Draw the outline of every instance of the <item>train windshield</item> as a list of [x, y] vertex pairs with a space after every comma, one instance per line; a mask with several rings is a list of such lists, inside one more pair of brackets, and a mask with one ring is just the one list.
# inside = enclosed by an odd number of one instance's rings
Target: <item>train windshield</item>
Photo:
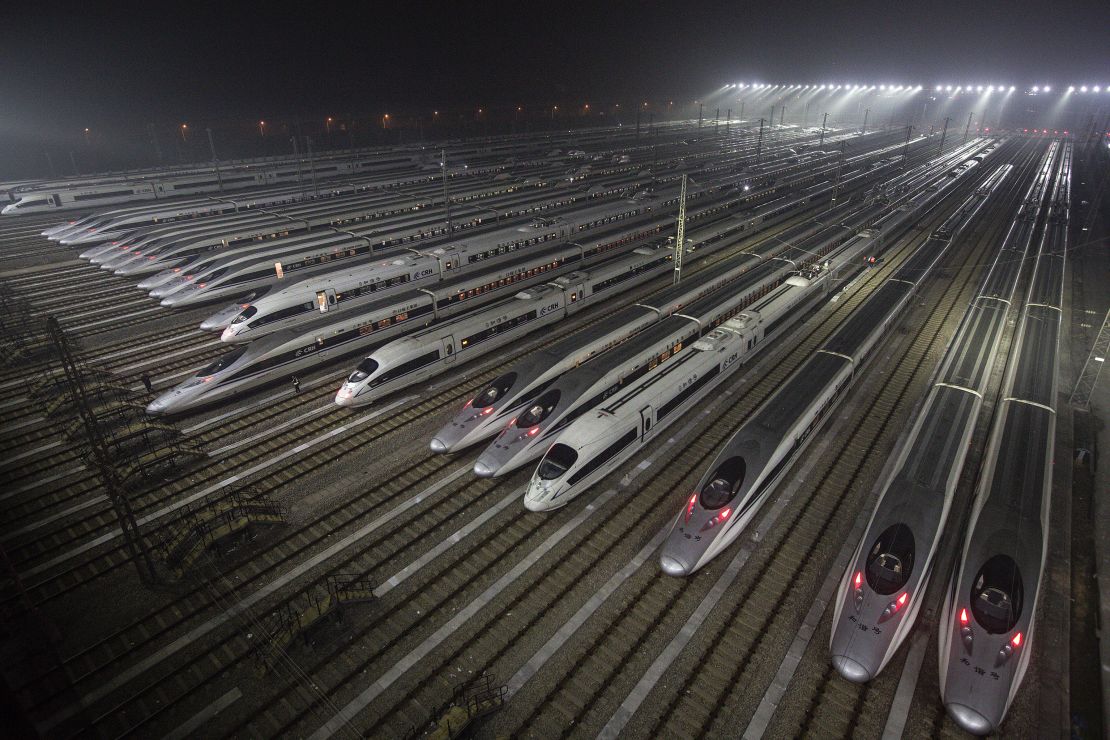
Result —
[[557, 404], [561, 394], [559, 390], [555, 389], [546, 392], [538, 398], [536, 402], [530, 405], [526, 411], [517, 420], [516, 427], [521, 428], [535, 426], [548, 416]]
[[472, 403], [474, 408], [485, 408], [490, 406], [503, 396], [516, 380], [517, 373], [511, 372], [497, 378], [489, 385], [476, 395]]
[[376, 371], [379, 365], [377, 361], [367, 356], [357, 367], [355, 371], [348, 377], [348, 382], [355, 383], [360, 382], [368, 377]]
[[248, 345], [244, 345], [236, 349], [221, 356], [215, 361], [208, 366], [196, 373], [196, 377], [209, 376], [221, 371], [225, 369], [237, 360], [246, 352]]
[[869, 552], [865, 569], [868, 585], [879, 594], [886, 595], [892, 594], [903, 586], [911, 575], [914, 561], [915, 543], [911, 530], [904, 524], [898, 523], [887, 528], [874, 543]]
[[707, 510], [715, 510], [721, 508], [734, 498], [744, 480], [746, 469], [746, 463], [742, 457], [732, 457], [723, 462], [714, 472], [709, 481], [703, 488], [699, 497], [702, 507]]
[[1023, 602], [1023, 588], [1021, 575], [1015, 561], [1007, 555], [998, 554], [988, 560], [976, 576], [971, 591], [971, 608], [977, 622], [983, 626], [989, 633], [1000, 634], [1012, 630], [1021, 614]]
[[555, 443], [544, 457], [539, 465], [537, 473], [541, 480], [552, 480], [560, 477], [578, 460], [578, 453], [572, 448], [565, 444]]
[[232, 320], [231, 324], [238, 324], [248, 320], [255, 315], [258, 311], [257, 307], [252, 305], [243, 310]]

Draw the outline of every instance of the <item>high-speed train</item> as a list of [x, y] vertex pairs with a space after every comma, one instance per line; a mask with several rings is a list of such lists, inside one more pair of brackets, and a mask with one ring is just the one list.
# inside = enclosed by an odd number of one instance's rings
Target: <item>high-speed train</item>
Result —
[[553, 272], [538, 270], [514, 282], [495, 286], [482, 294], [469, 290], [460, 295], [459, 287], [466, 281], [473, 281], [478, 275], [460, 276], [429, 287], [384, 296], [357, 310], [327, 313], [315, 320], [296, 327], [278, 331], [232, 350], [190, 379], [156, 398], [146, 409], [151, 414], [174, 413], [222, 399], [273, 380], [311, 368], [326, 358], [333, 360], [376, 347], [395, 337], [456, 315], [474, 306], [493, 301], [553, 276]]
[[953, 570], [939, 619], [940, 689], [949, 716], [964, 730], [981, 736], [998, 730], [1029, 666], [1036, 627], [1035, 621], [1048, 548], [1049, 520], [1052, 493], [1059, 345], [1070, 195], [1070, 144], [1061, 153], [1065, 161], [1060, 174], [1003, 383], [977, 485], [973, 507], [958, 565]]
[[[484, 292], [542, 271], [575, 264], [583, 264], [626, 243], [658, 234], [667, 221], [656, 219], [633, 229], [602, 237], [586, 243], [570, 242], [561, 245], [509, 251], [481, 262], [468, 262], [467, 255], [474, 247], [439, 248], [400, 258], [353, 267], [338, 274], [330, 273], [301, 281], [254, 301], [233, 318], [220, 337], [223, 341], [236, 343], [248, 341], [308, 320], [316, 313], [338, 310], [354, 310], [387, 291], [438, 282], [466, 274], [475, 274], [471, 283], [459, 283], [459, 293]], [[540, 225], [521, 226], [521, 231], [547, 228]]]
[[[735, 256], [726, 263], [719, 263], [654, 296], [615, 314], [605, 327], [589, 330], [537, 352], [480, 390], [430, 441], [432, 452], [453, 452], [499, 433], [509, 419], [565, 372], [619, 342], [613, 338], [621, 325], [629, 328], [625, 338], [753, 268], [752, 279], [773, 283], [798, 266], [793, 262], [770, 259], [790, 245], [777, 243]], [[737, 214], [733, 224], [720, 224], [702, 230], [695, 246], [702, 253], [713, 252], [714, 244], [728, 237], [771, 224], [828, 195], [833, 187], [820, 183], [797, 196], [773, 201], [758, 209]], [[815, 254], [825, 254], [852, 236], [852, 231], [842, 231], [839, 235], [809, 246], [810, 250], [800, 261], [808, 260]], [[926, 171], [915, 169], [893, 178], [891, 187], [915, 183], [928, 176]], [[865, 182], [863, 174], [842, 178], [843, 192]], [[822, 226], [807, 231], [804, 238], [818, 234]], [[913, 213], [925, 206], [915, 200]], [[868, 217], [862, 225], [872, 223]]]
[[[525, 507], [536, 512], [560, 508], [617, 467], [715, 389], [773, 338], [802, 316], [804, 303], [814, 298], [831, 274], [860, 263], [859, 256], [874, 253], [874, 233], [867, 229], [858, 236], [825, 238], [820, 244], [800, 246], [781, 254], [781, 258], [803, 266], [808, 259], [816, 262], [780, 284], [739, 314], [683, 350], [674, 361], [663, 365], [600, 405], [594, 413], [585, 413], [566, 428], [547, 451], [530, 481], [524, 500]], [[778, 277], [764, 279], [772, 285], [778, 284]], [[907, 175], [905, 179], [920, 180], [917, 175]], [[742, 283], [751, 284], [746, 275]]]
[[[632, 198], [602, 202], [562, 214], [534, 218], [531, 223], [522, 226], [512, 225], [464, 238], [457, 246], [466, 248], [461, 257], [468, 266], [538, 244], [555, 240], [565, 241], [607, 227], [619, 221], [646, 218], [653, 212], [673, 205], [671, 194], [656, 195], [643, 192]], [[185, 294], [172, 301], [164, 301], [164, 305], [185, 305], [234, 295], [262, 285], [245, 283], [232, 271], [224, 271], [218, 281], [211, 275], [194, 274], [188, 281], [176, 281], [175, 288]], [[381, 233], [374, 228], [368, 232], [353, 228], [343, 230], [354, 236], [364, 237], [363, 244], [347, 249], [338, 250], [336, 257], [345, 259], [379, 252], [389, 246], [411, 243], [414, 235], [423, 238], [436, 235], [436, 231], [424, 219], [419, 225], [404, 230]], [[705, 186], [692, 196], [696, 199], [731, 186], [727, 180]], [[572, 196], [563, 195], [541, 201], [553, 207], [577, 200]], [[252, 276], [260, 280], [272, 278], [273, 266], [271, 261], [265, 269]], [[515, 210], [534, 211], [536, 205], [518, 206]], [[445, 257], [443, 265], [460, 266]], [[298, 268], [300, 263], [293, 259], [288, 266]], [[217, 293], [216, 289], [226, 285], [234, 286]], [[169, 298], [169, 293], [164, 288], [160, 297]], [[187, 289], [186, 282], [196, 286]]]
[[380, 187], [381, 177], [362, 177], [333, 183], [317, 192], [298, 187], [269, 188], [221, 196], [210, 196], [156, 205], [146, 205], [98, 212], [66, 224], [51, 233], [43, 232], [45, 236], [64, 245], [90, 245], [118, 240], [140, 229], [180, 221], [191, 221], [217, 216], [244, 213], [257, 209], [272, 209], [298, 202], [324, 200], [361, 193]]
[[728, 285], [697, 300], [646, 328], [609, 350], [601, 353], [556, 378], [531, 400], [524, 404], [475, 462], [473, 472], [482, 477], [493, 477], [506, 474], [540, 457], [568, 425], [606, 399], [670, 360], [683, 348], [737, 314], [770, 289], [756, 281], [746, 280], [742, 286]]
[[[660, 551], [660, 565], [664, 573], [674, 576], [689, 576], [712, 560], [743, 532], [814, 431], [828, 415], [853, 380], [858, 369], [916, 293], [916, 289], [946, 252], [951, 239], [933, 237], [923, 243], [787, 380], [772, 396], [762, 403], [723, 448], [695, 486], [695, 493], [685, 501]], [[956, 237], [990, 196], [978, 193], [969, 197], [947, 221], [949, 232]], [[991, 175], [991, 193], [1008, 171], [1003, 167]]]
[[[925, 598], [946, 521], [994, 363], [996, 351], [1008, 319], [1010, 304], [1051, 178], [1056, 145], [1044, 157], [1039, 173], [1023, 198], [1023, 203], [944, 357], [932, 385], [906, 437], [899, 445], [893, 470], [875, 485], [880, 493], [871, 520], [843, 574], [835, 604], [830, 639], [830, 660], [839, 673], [851, 682], [871, 681], [885, 666], [910, 632]], [[907, 594], [908, 604], [893, 608], [902, 594]]]
[[[534, 249], [541, 244], [563, 244], [611, 229], [623, 222], [642, 224], [650, 219], [657, 219], [673, 205], [673, 193], [666, 191], [661, 194], [642, 192], [631, 198], [604, 202], [560, 215], [537, 218], [528, 224], [509, 226], [462, 239], [438, 250], [409, 249], [409, 253], [424, 257], [424, 263], [404, 264], [373, 268], [371, 272], [408, 272], [410, 281], [415, 274], [421, 278], [443, 279], [449, 271], [465, 271], [478, 268], [489, 262], [507, 259], [520, 250]], [[253, 263], [234, 269], [212, 266], [207, 274], [195, 274], [188, 281], [175, 280], [161, 288], [162, 306], [182, 306], [240, 295], [247, 290], [255, 290], [277, 280], [273, 261], [260, 259]], [[407, 241], [401, 234], [371, 235], [372, 243], [347, 248], [327, 259], [347, 259], [381, 252], [386, 244]], [[283, 295], [284, 305], [274, 301], [273, 310], [297, 311], [296, 307], [318, 299], [315, 294], [329, 290], [325, 285], [305, 300], [292, 300], [289, 294]], [[693, 197], [698, 200], [732, 188], [728, 181], [706, 185]], [[622, 242], [610, 243], [599, 242], [585, 249], [587, 258], [590, 251], [610, 248]], [[302, 268], [301, 260], [282, 262], [283, 273]], [[333, 305], [338, 303], [339, 288], [332, 288], [337, 294]], [[345, 295], [350, 299], [355, 298], [349, 288]], [[658, 224], [648, 224], [648, 229], [657, 229]]]
[[[360, 265], [345, 271], [298, 282], [250, 304], [225, 329], [222, 340], [232, 342], [249, 341], [272, 331], [293, 325], [311, 316], [312, 312], [354, 307], [372, 299], [378, 291], [404, 284], [412, 285], [425, 280], [440, 281], [454, 275], [480, 268], [488, 271], [492, 266], [512, 260], [520, 268], [496, 277], [499, 281], [512, 279], [512, 274], [550, 263], [567, 264], [589, 261], [608, 251], [656, 234], [674, 223], [673, 216], [666, 215], [639, 222], [637, 226], [619, 231], [599, 229], [602, 233], [588, 240], [565, 241], [563, 245], [523, 250], [539, 231], [545, 242], [556, 220], [541, 219], [515, 229], [521, 238], [507, 243], [501, 235], [489, 241], [478, 237], [450, 247], [431, 250], [412, 250], [415, 254], [383, 262]], [[800, 198], [784, 199], [752, 218], [730, 217], [730, 209], [739, 204], [759, 202], [766, 195], [760, 191], [747, 193], [694, 208], [687, 218], [688, 225], [715, 219], [728, 219], [730, 233], [787, 216], [820, 191], [812, 189]], [[483, 280], [460, 290], [488, 290]], [[489, 245], [493, 240], [499, 244], [494, 255]], [[518, 249], [528, 256], [523, 261], [519, 258]]]
[[260, 160], [237, 164], [226, 164], [221, 167], [193, 167], [192, 171], [137, 174], [72, 182], [43, 183], [16, 189], [9, 196], [15, 201], [4, 207], [0, 215], [21, 215], [67, 209], [96, 207], [140, 200], [149, 200], [303, 181], [308, 174], [321, 180], [359, 173], [386, 172], [412, 166], [419, 162], [413, 154], [393, 154], [377, 152], [364, 153], [323, 156], [312, 162], [304, 158], [293, 160]]
[[740, 313], [700, 338], [673, 360], [660, 366], [597, 407], [595, 411], [583, 414], [565, 428], [546, 451], [528, 485], [524, 499], [525, 508], [534, 511], [548, 511], [564, 506], [647, 444], [726, 379], [770, 340], [800, 316], [799, 303], [815, 294], [815, 288], [828, 273], [817, 267], [808, 277], [795, 275]]
[[[551, 346], [540, 349], [480, 390], [452, 420], [437, 432], [429, 444], [432, 451], [442, 453], [455, 451], [497, 434], [512, 416], [564, 373], [612, 347], [627, 338], [762, 265], [775, 272], [794, 269], [793, 262], [774, 259], [782, 247], [773, 244], [766, 254], [744, 253], [710, 266], [649, 298], [616, 313], [602, 326], [586, 330]], [[724, 240], [775, 224], [828, 195], [830, 186], [821, 183], [794, 197], [780, 198], [761, 207], [737, 214], [734, 218], [704, 229], [696, 242], [686, 248], [705, 256], [725, 245]]]
[[562, 276], [548, 283], [522, 291], [513, 298], [453, 320], [440, 323], [384, 345], [363, 359], [337, 392], [334, 402], [344, 407], [365, 405], [403, 387], [425, 380], [458, 365], [515, 342], [532, 332], [561, 320], [599, 300], [643, 282], [671, 262], [673, 249], [658, 244], [655, 248], [639, 247], [626, 256], [618, 257], [587, 269]]

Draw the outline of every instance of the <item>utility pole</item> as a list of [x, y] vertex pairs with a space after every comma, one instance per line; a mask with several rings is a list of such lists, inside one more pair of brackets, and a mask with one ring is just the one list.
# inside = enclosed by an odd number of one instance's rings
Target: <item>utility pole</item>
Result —
[[828, 114], [829, 113], [825, 112], [822, 124], [819, 143], [819, 147], [823, 146], [823, 142], [825, 134]]
[[963, 139], [963, 143], [966, 144], [968, 139], [970, 127], [974, 113], [975, 112], [970, 112], [968, 118], [967, 124], [966, 125]]
[[780, 127], [784, 125], [785, 109], [785, 105], [783, 105], [780, 111]]
[[48, 150], [44, 150], [44, 152], [52, 178], [57, 176], [56, 173], [55, 167], [50, 154]]
[[762, 142], [763, 134], [764, 120], [762, 117], [760, 120], [760, 126], [757, 143], [756, 161], [757, 163], [760, 161]]
[[75, 175], [80, 175], [77, 165], [74, 154], [73, 150], [69, 150], [69, 155], [74, 174]]
[[741, 105], [739, 115], [738, 122], [743, 122], [744, 118], [744, 111], [745, 101], [742, 100], [740, 101]]
[[700, 129], [702, 127], [703, 115], [703, 104], [699, 102], [698, 128]]
[[731, 115], [731, 108], [728, 108], [726, 116], [726, 126], [725, 133], [727, 137], [730, 129]]
[[314, 166], [313, 141], [310, 137], [306, 137], [307, 154], [308, 154], [310, 170], [314, 193], [314, 198], [319, 196], [316, 176]]
[[946, 136], [946, 132], [950, 119], [951, 118], [947, 117], [944, 120], [944, 126], [942, 131], [942, 135], [939, 147], [939, 152], [943, 154], [943, 149]]
[[687, 181], [687, 175], [682, 175], [679, 205], [679, 211], [677, 221], [677, 227], [676, 242], [674, 256], [674, 261], [673, 284], [677, 285], [680, 281], [681, 275], [682, 260], [684, 252], [684, 242]]
[[441, 165], [443, 192], [443, 196], [445, 208], [445, 216], [446, 226], [448, 233], [451, 231], [450, 204], [448, 193], [448, 186], [446, 166], [446, 158], [445, 149], [441, 149]]
[[911, 138], [912, 132], [912, 126], [907, 125], [906, 130], [906, 138], [903, 149], [902, 155], [903, 159], [902, 166], [903, 170], [906, 167], [908, 158], [908, 146]]
[[50, 315], [47, 320], [48, 332], [57, 349], [61, 366], [69, 385], [88, 442], [93, 464], [99, 474], [117, 518], [126, 545], [138, 568], [140, 580], [149, 585], [159, 581], [152, 559], [141, 534], [131, 506], [96, 419], [84, 386], [84, 380], [70, 349], [67, 338], [55, 317]]
[[216, 153], [213, 135], [211, 128], [207, 127], [206, 129], [212, 160], [214, 164], [218, 183], [218, 188], [221, 192], [223, 190], [222, 181], [222, 176], [218, 159]]
[[640, 136], [641, 122], [641, 111], [639, 106], [637, 106], [635, 139], [638, 141]]
[[838, 158], [838, 162], [833, 192], [830, 204], [830, 212], [835, 208], [837, 200], [843, 160], [844, 151], [846, 142], [842, 141], [839, 149]]
[[719, 128], [720, 109], [717, 106], [715, 114], [715, 127], [714, 129], [715, 133], [718, 132]]
[[866, 128], [870, 111], [870, 107], [864, 111], [865, 113], [861, 133], [861, 135], [866, 133]]

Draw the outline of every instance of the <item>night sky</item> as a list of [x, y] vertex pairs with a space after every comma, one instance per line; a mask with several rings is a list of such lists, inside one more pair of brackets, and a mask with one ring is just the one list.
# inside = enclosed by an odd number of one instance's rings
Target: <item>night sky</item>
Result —
[[456, 3], [378, 2], [257, 3], [11, 3], [0, 19], [0, 144], [48, 145], [92, 125], [101, 130], [143, 122], [264, 117], [389, 110], [393, 106], [536, 104], [564, 101], [618, 102], [641, 98], [698, 97], [726, 82], [1003, 82], [1015, 84], [1099, 82], [1110, 74], [1105, 2], [792, 2], [634, 2]]

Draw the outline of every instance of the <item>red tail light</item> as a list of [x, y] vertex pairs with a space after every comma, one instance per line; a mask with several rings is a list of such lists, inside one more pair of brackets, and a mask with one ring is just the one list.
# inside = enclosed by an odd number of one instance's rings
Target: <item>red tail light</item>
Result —
[[862, 572], [857, 572], [855, 576], [854, 581], [855, 588], [861, 588], [862, 584]]
[[969, 620], [966, 608], [961, 610], [960, 617], [960, 621], [961, 625], [967, 625]]
[[694, 508], [697, 500], [697, 495], [696, 493], [691, 496], [688, 504], [685, 515], [685, 520], [687, 523], [692, 513]]
[[1014, 636], [1011, 641], [1012, 645], [1016, 648], [1021, 646], [1022, 640], [1022, 633], [1018, 632]]

